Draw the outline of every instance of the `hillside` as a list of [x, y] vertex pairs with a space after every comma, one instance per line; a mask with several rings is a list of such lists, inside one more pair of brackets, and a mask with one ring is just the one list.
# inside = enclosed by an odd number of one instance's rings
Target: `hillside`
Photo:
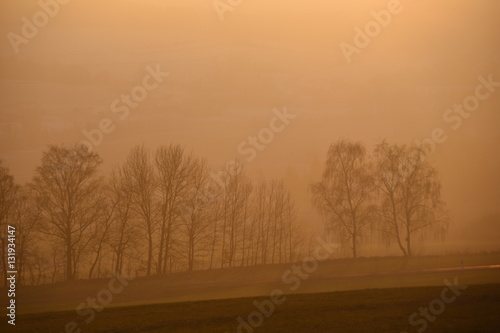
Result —
[[[251, 267], [218, 269], [214, 270], [193, 272], [190, 279], [188, 273], [177, 273], [164, 276], [138, 277], [131, 280], [121, 293], [114, 295], [109, 307], [158, 303], [164, 303], [260, 296], [265, 296], [278, 287], [286, 293], [311, 293], [380, 288], [428, 286], [442, 286], [444, 279], [452, 280], [459, 273], [461, 282], [468, 285], [477, 284], [498, 283], [500, 279], [500, 269], [460, 269], [461, 259], [466, 267], [493, 265], [500, 265], [500, 253], [456, 256], [417, 257], [408, 259], [398, 257], [343, 259], [320, 262], [317, 269], [304, 279], [300, 279], [300, 284], [296, 290], [290, 290], [295, 286], [297, 275], [292, 273], [287, 275], [288, 282], [283, 281], [283, 275], [292, 268], [294, 264], [267, 265]], [[100, 290], [108, 287], [110, 279], [108, 278], [26, 287], [19, 290], [18, 301], [20, 313], [33, 313], [68, 310], [72, 311], [89, 297], [95, 297]]]
[[250, 316], [257, 313], [255, 304], [265, 304], [270, 298], [248, 298], [151, 305], [106, 309], [87, 323], [73, 311], [27, 315], [20, 316], [18, 327], [23, 332], [60, 332], [67, 326], [87, 332], [170, 332], [302, 332], [357, 332], [413, 332], [428, 328], [428, 332], [497, 332], [500, 325], [500, 284], [470, 286], [443, 309], [442, 313], [431, 317], [431, 324], [420, 316], [417, 324], [410, 325], [410, 318], [419, 308], [426, 307], [441, 294], [443, 287], [432, 287], [377, 289], [328, 293], [305, 294], [288, 296], [266, 313], [270, 315], [254, 321], [253, 329], [248, 323]]

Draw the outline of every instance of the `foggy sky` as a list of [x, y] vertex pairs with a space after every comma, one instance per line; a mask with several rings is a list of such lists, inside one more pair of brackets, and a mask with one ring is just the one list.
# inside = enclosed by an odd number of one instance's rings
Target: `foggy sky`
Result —
[[119, 123], [96, 150], [104, 159], [104, 172], [123, 160], [131, 147], [143, 143], [150, 147], [176, 142], [207, 158], [215, 170], [232, 158], [241, 158], [236, 149], [242, 141], [267, 126], [275, 108], [286, 108], [298, 117], [247, 166], [256, 175], [271, 177], [282, 175], [291, 167], [305, 182], [309, 182], [314, 159], [323, 163], [329, 145], [341, 138], [363, 141], [370, 147], [384, 139], [406, 144], [428, 137], [435, 128], [442, 128], [449, 139], [438, 146], [432, 157], [442, 176], [444, 196], [456, 224], [472, 223], [485, 217], [500, 216], [500, 160], [498, 152], [500, 116], [500, 88], [455, 130], [442, 118], [445, 111], [474, 93], [479, 77], [491, 75], [500, 83], [499, 43], [500, 39], [500, 1], [400, 1], [403, 9], [348, 65], [339, 46], [342, 42], [353, 43], [355, 26], [362, 27], [372, 19], [370, 12], [386, 8], [388, 1], [279, 1], [246, 0], [220, 21], [210, 1], [166, 1], [72, 0], [32, 39], [15, 54], [6, 36], [10, 32], [20, 33], [23, 16], [30, 17], [39, 10], [38, 1], [1, 1], [0, 10], [0, 97], [0, 155], [20, 183], [28, 182], [47, 144], [77, 142], [84, 139], [81, 129], [92, 129], [109, 110], [111, 101], [141, 82], [146, 66], [160, 64], [170, 75], [124, 123]]

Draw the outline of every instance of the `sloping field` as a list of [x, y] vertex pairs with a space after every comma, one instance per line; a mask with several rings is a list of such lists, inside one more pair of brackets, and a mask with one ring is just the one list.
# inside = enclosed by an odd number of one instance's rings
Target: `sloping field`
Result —
[[[466, 290], [458, 291], [456, 296], [449, 290], [445, 296], [455, 299], [432, 313], [428, 311], [429, 319], [416, 313], [422, 308], [428, 309], [433, 300], [440, 299], [444, 286], [432, 287], [381, 289], [293, 295], [289, 295], [280, 300], [281, 304], [269, 306], [269, 298], [251, 298], [150, 305], [105, 309], [87, 322], [90, 317], [79, 317], [74, 311], [25, 315], [19, 316], [16, 332], [64, 332], [66, 327], [70, 328], [67, 332], [210, 332], [369, 332], [416, 332], [420, 329], [430, 332], [498, 332], [500, 328], [500, 284], [468, 286]], [[263, 315], [257, 309], [256, 304], [262, 308], [267, 315]], [[408, 319], [413, 315], [414, 319], [413, 326]]]
[[[453, 279], [456, 275], [460, 275], [460, 282], [469, 285], [495, 283], [500, 283], [500, 269], [486, 269], [477, 266], [488, 266], [500, 264], [500, 254], [482, 254], [480, 255], [403, 258], [369, 258], [332, 260], [319, 263], [316, 271], [298, 273], [294, 272], [293, 266], [302, 267], [302, 263], [223, 269], [192, 272], [190, 279], [188, 273], [177, 273], [164, 276], [139, 277], [125, 281], [126, 285], [122, 291], [113, 294], [112, 300], [106, 307], [130, 306], [134, 305], [248, 297], [269, 296], [272, 290], [277, 288], [288, 294], [295, 293], [313, 293], [378, 288], [412, 287], [421, 286], [442, 286], [444, 279]], [[17, 297], [18, 313], [35, 313], [57, 311], [75, 311], [78, 305], [87, 302], [87, 298], [96, 298], [100, 291], [108, 289], [111, 281], [116, 282], [114, 278], [93, 280], [84, 280], [67, 283], [20, 288]], [[460, 264], [462, 259], [466, 267], [462, 270]]]

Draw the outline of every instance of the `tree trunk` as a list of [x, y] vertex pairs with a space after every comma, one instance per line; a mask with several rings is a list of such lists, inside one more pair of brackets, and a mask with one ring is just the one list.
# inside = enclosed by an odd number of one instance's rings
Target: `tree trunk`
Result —
[[153, 251], [153, 244], [152, 235], [150, 231], [148, 238], [148, 252], [147, 271], [147, 276], [150, 276], [151, 274], [152, 263]]
[[213, 261], [214, 257], [215, 249], [217, 238], [217, 220], [214, 221], [214, 226], [213, 237], [211, 253], [210, 260], [210, 264], [209, 269], [212, 269]]
[[71, 248], [71, 239], [66, 240], [66, 281], [70, 281], [74, 280], [73, 269], [72, 246]]
[[411, 239], [409, 229], [408, 231], [406, 240], [407, 246], [407, 253], [408, 257], [412, 257], [411, 244]]
[[356, 239], [356, 235], [353, 235], [352, 240], [352, 244], [353, 258], [356, 259], [357, 257], [357, 250]]
[[159, 252], [158, 257], [157, 270], [156, 268], [157, 274], [161, 274], [163, 270], [162, 268], [163, 262], [163, 258], [165, 233], [165, 215], [163, 211], [162, 218], [162, 223], [160, 235]]

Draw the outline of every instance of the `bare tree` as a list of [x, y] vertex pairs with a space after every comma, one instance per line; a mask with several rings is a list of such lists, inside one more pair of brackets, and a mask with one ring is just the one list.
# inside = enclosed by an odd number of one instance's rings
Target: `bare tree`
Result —
[[211, 187], [217, 186], [212, 180], [205, 160], [199, 159], [194, 161], [193, 166], [190, 170], [189, 185], [189, 192], [186, 197], [180, 212], [182, 220], [182, 229], [185, 239], [188, 267], [190, 272], [194, 269], [198, 254], [202, 249], [203, 242], [206, 238], [211, 230], [211, 226], [218, 221], [217, 207], [213, 200], [207, 200], [212, 192]]
[[270, 224], [268, 223], [270, 214], [270, 202], [272, 202], [274, 192], [272, 188], [268, 191], [268, 184], [264, 181], [258, 189], [255, 200], [254, 219], [256, 225], [258, 237], [257, 237], [255, 257], [255, 263], [260, 255], [260, 261], [263, 265], [267, 263], [269, 245], [269, 240]]
[[[100, 213], [95, 219], [91, 227], [91, 241], [90, 245], [91, 251], [91, 256], [95, 257], [91, 259], [88, 278], [91, 279], [96, 268], [101, 261], [107, 245], [109, 244], [110, 234], [112, 230], [114, 213], [117, 207], [120, 203], [113, 199], [111, 186], [109, 184], [101, 189], [100, 189], [102, 193], [100, 203], [102, 206]], [[100, 273], [98, 269], [98, 278]], [[100, 195], [100, 193], [96, 193], [96, 195]]]
[[240, 242], [243, 236], [243, 227], [246, 223], [246, 219], [249, 217], [248, 210], [249, 200], [252, 189], [251, 183], [245, 173], [243, 166], [239, 163], [235, 163], [227, 172], [227, 176], [224, 182], [224, 186], [222, 198], [223, 204], [222, 213], [221, 268], [226, 262], [229, 267], [233, 267], [238, 253], [238, 249], [241, 248]]
[[114, 271], [119, 274], [123, 273], [124, 260], [127, 252], [136, 245], [138, 236], [141, 235], [140, 229], [136, 227], [134, 219], [136, 214], [133, 209], [133, 193], [129, 187], [130, 185], [124, 174], [123, 170], [120, 168], [112, 171], [109, 184], [109, 196], [113, 207], [115, 207], [113, 212], [110, 235], [107, 241], [113, 250], [114, 256]]
[[352, 245], [352, 254], [355, 259], [358, 254], [358, 244], [364, 227], [370, 223], [372, 215], [373, 208], [370, 202], [374, 187], [369, 165], [367, 160], [365, 147], [360, 143], [354, 143], [347, 141], [341, 140], [335, 144], [331, 145], [328, 152], [326, 165], [321, 182], [315, 183], [312, 187], [313, 201], [320, 210], [326, 213], [333, 228], [343, 237], [350, 241]]
[[429, 162], [422, 146], [393, 145], [383, 142], [375, 148], [376, 164], [376, 184], [381, 195], [380, 210], [382, 226], [381, 230], [386, 234], [396, 239], [398, 246], [405, 256], [412, 256], [412, 241], [416, 235], [424, 236], [427, 230], [432, 231], [437, 236], [443, 236], [447, 229], [448, 216], [440, 194], [440, 183], [437, 171]]
[[[291, 261], [296, 251], [299, 242], [298, 231], [296, 223], [296, 213], [295, 204], [291, 194], [285, 187], [282, 181], [273, 180], [269, 182], [262, 182], [254, 198], [253, 216], [251, 220], [250, 229], [249, 245], [254, 264], [258, 262], [260, 256], [260, 263], [265, 264], [269, 259], [271, 263]], [[254, 232], [257, 235], [256, 240], [252, 242]]]
[[178, 145], [171, 145], [158, 147], [155, 157], [158, 185], [160, 196], [160, 236], [157, 273], [165, 273], [167, 268], [167, 261], [169, 257], [172, 244], [172, 238], [177, 226], [177, 221], [179, 217], [178, 207], [185, 199], [193, 174], [193, 157], [185, 154], [184, 149]]
[[40, 221], [43, 225], [42, 232], [62, 240], [65, 247], [66, 271], [66, 279], [71, 280], [75, 279], [76, 270], [81, 254], [89, 240], [88, 231], [96, 216], [100, 213], [101, 207], [100, 198], [96, 194], [100, 185], [100, 179], [96, 177], [97, 168], [101, 163], [101, 159], [96, 152], [90, 152], [84, 145], [66, 146], [58, 146], [52, 145], [42, 156], [41, 164], [36, 170], [32, 185], [34, 191], [41, 209]]
[[204, 195], [202, 198], [205, 202], [210, 203], [212, 211], [210, 233], [207, 238], [207, 248], [209, 248], [210, 254], [209, 269], [213, 268], [216, 258], [216, 250], [218, 250], [219, 240], [220, 235], [221, 237], [222, 225], [222, 218], [224, 210], [224, 201], [220, 199], [223, 197], [223, 187], [216, 181], [211, 177], [211, 179], [208, 183], [207, 190], [203, 191]]
[[33, 256], [37, 249], [34, 237], [41, 210], [34, 200], [33, 194], [29, 187], [23, 186], [17, 191], [12, 214], [12, 218], [16, 227], [16, 256], [18, 277], [24, 284], [25, 278], [25, 272], [32, 261], [30, 261], [30, 256]]
[[279, 249], [280, 257], [280, 262], [284, 261], [291, 262], [293, 261], [298, 251], [301, 241], [300, 231], [298, 226], [296, 205], [294, 200], [290, 191], [283, 189], [284, 195], [282, 196], [283, 204], [282, 216], [280, 218], [282, 222], [281, 224]]
[[14, 179], [8, 168], [2, 165], [2, 161], [0, 159], [0, 232], [1, 238], [0, 238], [2, 274], [2, 279], [5, 287], [7, 282], [7, 253], [6, 255], [7, 243], [6, 232], [8, 224], [13, 222], [12, 216], [12, 212], [15, 206], [17, 195], [18, 197], [19, 186], [15, 184]]
[[272, 180], [271, 184], [271, 188], [274, 193], [273, 201], [270, 204], [269, 208], [270, 214], [269, 214], [271, 234], [272, 234], [271, 249], [272, 247], [271, 256], [271, 263], [274, 264], [277, 253], [277, 249], [279, 248], [281, 235], [283, 214], [284, 210], [284, 201], [283, 184]]
[[146, 275], [151, 275], [153, 263], [153, 253], [156, 229], [157, 227], [157, 205], [156, 198], [157, 182], [149, 150], [143, 146], [137, 146], [131, 151], [123, 168], [124, 177], [130, 182], [128, 187], [132, 194], [132, 201], [136, 212], [142, 219], [146, 230], [147, 252]]

